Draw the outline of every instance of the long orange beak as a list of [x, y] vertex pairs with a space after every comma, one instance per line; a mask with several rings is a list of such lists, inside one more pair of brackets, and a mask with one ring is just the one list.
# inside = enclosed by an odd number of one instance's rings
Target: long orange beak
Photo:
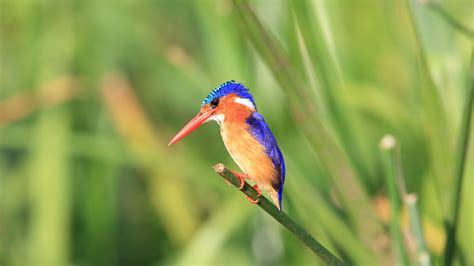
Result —
[[199, 113], [178, 132], [174, 137], [167, 145], [171, 145], [177, 142], [189, 134], [196, 129], [201, 125], [210, 117], [211, 117], [215, 110], [215, 108], [204, 113]]

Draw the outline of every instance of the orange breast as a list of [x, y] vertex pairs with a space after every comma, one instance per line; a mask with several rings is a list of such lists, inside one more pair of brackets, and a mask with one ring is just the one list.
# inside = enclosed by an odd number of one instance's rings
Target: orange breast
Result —
[[250, 178], [256, 182], [258, 186], [270, 192], [274, 190], [271, 184], [273, 179], [277, 178], [278, 173], [275, 169], [271, 160], [265, 153], [265, 149], [248, 131], [248, 125], [244, 122], [225, 121], [221, 126], [221, 134], [225, 145], [229, 153], [238, 166], [241, 168], [244, 173], [248, 174]]

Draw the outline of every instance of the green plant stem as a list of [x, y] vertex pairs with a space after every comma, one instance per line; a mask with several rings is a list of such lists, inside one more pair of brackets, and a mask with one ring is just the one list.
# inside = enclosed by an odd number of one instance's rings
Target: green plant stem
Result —
[[388, 190], [390, 199], [391, 219], [390, 226], [392, 246], [397, 264], [402, 265], [407, 265], [407, 258], [405, 254], [400, 224], [400, 215], [401, 203], [399, 194], [398, 194], [395, 165], [395, 149], [396, 141], [394, 137], [386, 134], [380, 143], [380, 147]]
[[470, 86], [467, 93], [461, 122], [461, 126], [459, 139], [455, 163], [456, 161], [454, 179], [455, 184], [453, 193], [452, 194], [451, 206], [449, 216], [446, 221], [447, 239], [446, 237], [444, 256], [444, 265], [447, 266], [452, 264], [454, 258], [456, 247], [456, 237], [462, 194], [462, 186], [467, 154], [467, 148], [469, 144], [469, 138], [471, 127], [471, 118], [473, 110], [474, 94], [474, 46], [473, 48], [471, 58], [471, 64], [469, 72], [470, 78]]
[[409, 213], [410, 232], [412, 237], [415, 241], [415, 248], [416, 258], [419, 266], [431, 266], [431, 260], [430, 255], [426, 247], [425, 240], [423, 232], [423, 227], [420, 220], [420, 215], [417, 206], [417, 198], [416, 194], [407, 192], [406, 184], [404, 176], [401, 165], [401, 159], [400, 150], [395, 147], [395, 151], [396, 160], [395, 164], [396, 168], [396, 177], [398, 182], [399, 188], [399, 194], [402, 195], [403, 201]]
[[[327, 265], [344, 265], [344, 263], [335, 256], [300, 226], [282, 211], [278, 210], [278, 208], [264, 197], [258, 195], [257, 191], [245, 181], [243, 188], [239, 189], [246, 195], [253, 200], [258, 200], [257, 205], [261, 208], [291, 232], [315, 253]], [[213, 167], [216, 173], [220, 175], [237, 188], [240, 186], [240, 179], [237, 177], [228, 169], [222, 164], [218, 164]]]
[[467, 36], [467, 37], [472, 38], [474, 37], [474, 30], [461, 23], [444, 9], [440, 4], [434, 1], [429, 0], [426, 4], [430, 8], [435, 12], [445, 19], [447, 23], [448, 23], [455, 29], [461, 32]]
[[405, 194], [403, 198], [409, 212], [409, 218], [411, 231], [415, 240], [418, 265], [423, 266], [431, 266], [431, 260], [425, 244], [423, 231], [417, 206], [417, 198], [415, 194]]

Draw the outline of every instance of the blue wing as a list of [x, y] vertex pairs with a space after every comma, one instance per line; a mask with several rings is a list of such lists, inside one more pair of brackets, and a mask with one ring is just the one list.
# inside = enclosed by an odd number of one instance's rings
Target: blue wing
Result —
[[278, 192], [279, 204], [281, 210], [283, 189], [285, 178], [285, 165], [283, 156], [279, 148], [275, 138], [272, 133], [268, 126], [265, 122], [263, 116], [257, 112], [253, 112], [252, 115], [247, 118], [246, 123], [250, 126], [250, 130], [252, 134], [266, 149], [266, 153], [271, 159], [275, 168], [278, 172], [279, 175], [275, 183], [271, 184]]

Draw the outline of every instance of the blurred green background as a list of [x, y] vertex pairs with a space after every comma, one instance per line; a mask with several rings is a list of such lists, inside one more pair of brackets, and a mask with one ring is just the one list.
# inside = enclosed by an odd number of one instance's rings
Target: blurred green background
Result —
[[[222, 82], [233, 79], [243, 83], [249, 88], [279, 143], [288, 164], [283, 209], [331, 250], [349, 263], [362, 265], [397, 264], [389, 223], [393, 217], [379, 142], [386, 133], [397, 139], [397, 169], [404, 178], [408, 192], [416, 193], [427, 249], [434, 263], [441, 263], [445, 238], [444, 221], [451, 211], [450, 202], [453, 195], [463, 108], [470, 82], [468, 76], [473, 35], [465, 28], [474, 28], [474, 3], [469, 0], [444, 1], [433, 4], [420, 2], [347, 0], [290, 1], [268, 0], [250, 1], [255, 18], [241, 1], [236, 7], [230, 0], [200, 1], [142, 0], [0, 0], [0, 265], [311, 265], [321, 263], [302, 243], [215, 174], [211, 167], [219, 161], [237, 170], [222, 144], [217, 125], [209, 123], [174, 146], [167, 147], [168, 140], [199, 110], [200, 103], [210, 90]], [[473, 264], [474, 226], [474, 144], [471, 140], [466, 160], [460, 210], [456, 264]], [[410, 230], [406, 208], [402, 206], [399, 220], [406, 254], [413, 265], [417, 263], [416, 242]]]

